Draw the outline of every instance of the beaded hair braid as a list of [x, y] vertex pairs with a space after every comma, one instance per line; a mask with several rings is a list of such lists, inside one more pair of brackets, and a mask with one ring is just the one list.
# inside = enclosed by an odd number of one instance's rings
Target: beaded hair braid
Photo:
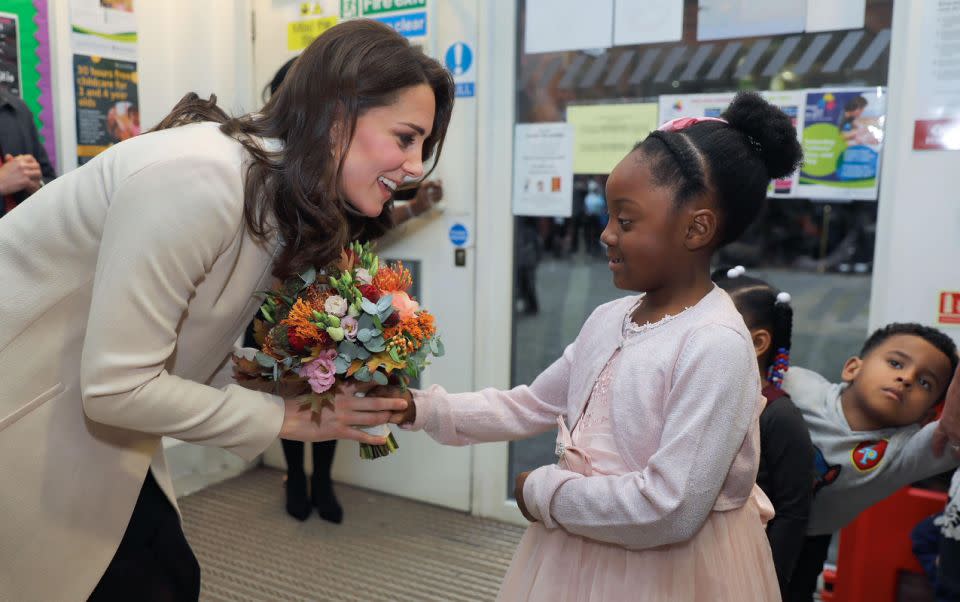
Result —
[[742, 266], [715, 272], [713, 278], [718, 285], [728, 292], [750, 328], [769, 328], [771, 333], [771, 347], [773, 351], [767, 367], [767, 380], [777, 388], [782, 386], [783, 379], [790, 366], [790, 353], [792, 333], [793, 312], [790, 293], [778, 291], [766, 282], [746, 275], [746, 271]]

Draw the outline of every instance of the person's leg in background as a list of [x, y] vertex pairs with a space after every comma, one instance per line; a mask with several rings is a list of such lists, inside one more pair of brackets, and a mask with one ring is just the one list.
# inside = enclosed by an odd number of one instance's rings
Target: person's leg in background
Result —
[[334, 493], [331, 475], [331, 470], [336, 448], [336, 440], [312, 443], [313, 461], [313, 472], [311, 482], [311, 489], [312, 503], [316, 507], [321, 518], [332, 523], [340, 524], [343, 519], [343, 510]]
[[304, 467], [304, 445], [302, 441], [281, 440], [287, 468], [286, 493], [286, 512], [298, 520], [303, 521], [307, 519], [312, 511], [307, 493], [307, 485]]
[[[960, 601], [960, 506], [957, 499], [957, 493], [954, 486], [951, 486], [953, 496], [943, 515], [937, 521], [941, 533], [935, 592], [937, 602], [951, 602]], [[958, 477], [954, 476], [954, 484]]]
[[912, 552], [925, 573], [932, 588], [936, 587], [937, 573], [937, 560], [940, 544], [940, 530], [934, 521], [942, 514], [938, 513], [926, 518], [919, 522], [911, 532]]
[[792, 576], [789, 587], [789, 599], [784, 602], [811, 602], [817, 586], [817, 582], [827, 558], [832, 536], [828, 535], [808, 536], [805, 541]]

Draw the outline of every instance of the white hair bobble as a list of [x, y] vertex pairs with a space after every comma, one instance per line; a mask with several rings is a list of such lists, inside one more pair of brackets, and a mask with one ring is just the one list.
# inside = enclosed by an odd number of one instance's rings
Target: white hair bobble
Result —
[[731, 278], [736, 278], [745, 274], [746, 270], [744, 266], [739, 265], [731, 268], [727, 271], [727, 277], [733, 279]]
[[788, 304], [791, 302], [792, 298], [790, 294], [786, 292], [778, 292], [776, 299], [777, 304]]

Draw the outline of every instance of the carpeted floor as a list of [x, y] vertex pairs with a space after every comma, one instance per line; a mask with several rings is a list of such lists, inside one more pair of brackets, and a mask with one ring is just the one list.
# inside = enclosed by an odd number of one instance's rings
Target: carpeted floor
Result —
[[285, 514], [281, 471], [261, 468], [180, 499], [186, 534], [202, 566], [203, 600], [273, 601], [288, 600], [345, 601], [492, 601], [522, 533], [522, 528], [416, 502], [345, 486], [337, 486], [337, 493], [345, 511], [345, 522], [338, 526], [322, 521], [315, 513], [303, 524]]

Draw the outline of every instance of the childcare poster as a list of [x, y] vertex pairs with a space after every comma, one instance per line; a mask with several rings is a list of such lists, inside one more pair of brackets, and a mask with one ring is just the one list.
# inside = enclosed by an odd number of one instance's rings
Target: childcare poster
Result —
[[886, 95], [884, 89], [878, 87], [869, 89], [808, 91], [806, 96], [802, 140], [804, 158], [796, 196], [814, 199], [837, 200], [866, 200], [873, 201], [877, 200], [880, 163], [884, 132]]
[[676, 118], [691, 117], [719, 117], [734, 98], [735, 92], [727, 93], [688, 94], [680, 95], [663, 95], [659, 97], [659, 117], [661, 122], [666, 122]]
[[0, 87], [18, 97], [21, 97], [21, 75], [20, 56], [18, 38], [18, 20], [17, 15], [6, 13], [0, 13]]
[[[763, 91], [762, 95], [767, 101], [781, 109], [791, 120], [793, 125], [797, 130], [799, 136], [802, 129], [805, 95], [805, 91]], [[772, 181], [768, 193], [771, 197], [788, 198], [802, 196], [797, 194], [797, 190], [799, 171], [780, 179]]]
[[78, 164], [82, 165], [113, 144], [130, 138], [140, 133], [137, 65], [133, 62], [94, 56], [74, 55], [74, 69], [76, 104], [77, 150]]
[[[735, 97], [735, 93], [715, 93], [660, 96], [659, 101], [660, 118], [662, 122], [685, 117], [720, 117]], [[803, 112], [806, 93], [802, 91], [763, 91], [759, 93], [769, 102], [780, 108], [793, 121], [793, 125], [800, 131], [802, 124]], [[794, 173], [784, 178], [771, 182], [768, 192], [771, 197], [786, 198], [801, 196], [797, 194], [797, 184], [798, 174]]]

